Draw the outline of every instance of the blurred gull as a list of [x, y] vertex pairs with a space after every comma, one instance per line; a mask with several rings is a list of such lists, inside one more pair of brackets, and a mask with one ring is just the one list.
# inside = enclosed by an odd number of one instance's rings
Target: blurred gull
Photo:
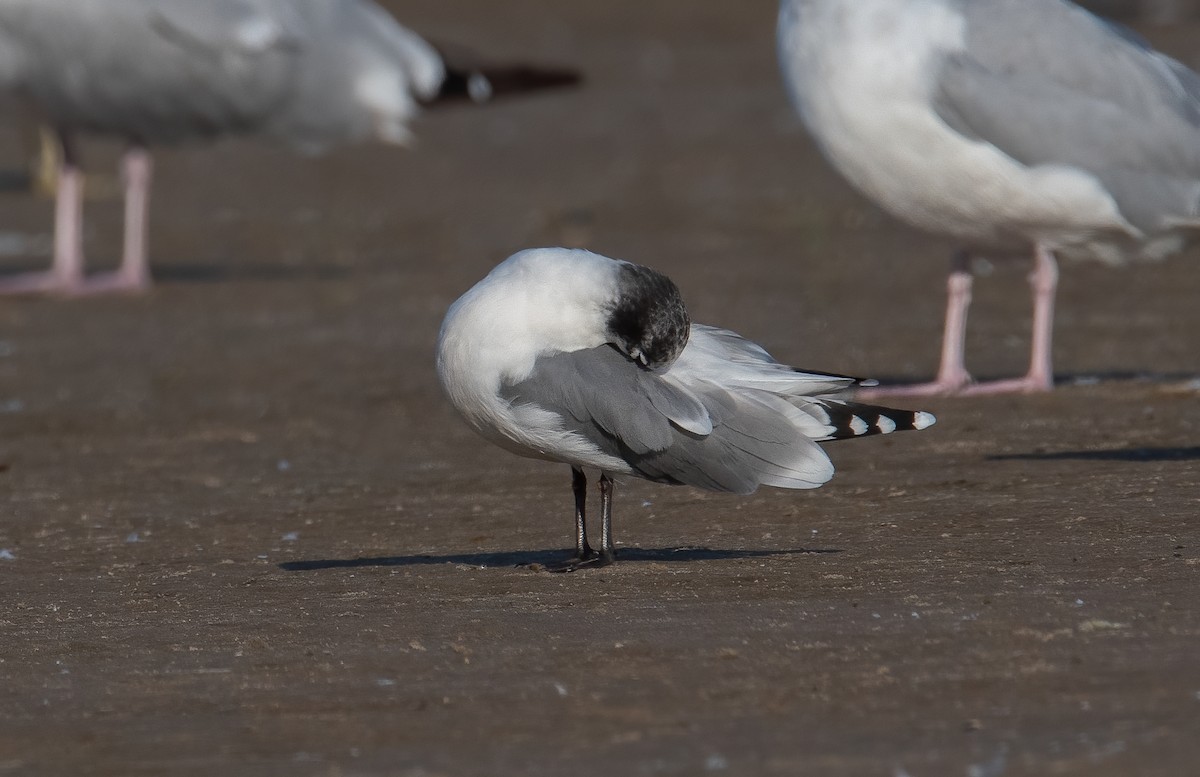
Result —
[[[305, 151], [318, 151], [332, 145], [372, 139], [403, 145], [410, 138], [407, 125], [423, 103], [460, 95], [481, 101], [501, 92], [575, 83], [576, 73], [520, 66], [455, 70], [432, 45], [405, 28], [370, 0], [0, 0], [0, 88], [15, 91], [55, 130], [63, 149], [57, 192], [52, 270], [0, 280], [0, 292], [55, 292], [71, 294], [112, 290], [139, 290], [150, 285], [145, 240], [151, 165], [147, 146], [253, 133], [277, 138]], [[74, 137], [84, 131], [117, 137], [130, 144], [122, 162], [125, 196], [125, 238], [121, 267], [115, 274], [84, 279], [82, 243], [82, 180]]]
[[952, 267], [940, 369], [934, 383], [895, 389], [895, 393], [983, 393], [1051, 390], [1053, 383], [1051, 343], [1058, 254], [1089, 255], [1114, 264], [1135, 258], [1158, 259], [1180, 248], [1200, 224], [1200, 76], [1150, 48], [1130, 32], [1062, 0], [782, 0], [778, 30], [779, 54], [788, 88], [802, 118], [828, 159], [851, 183], [893, 215], [919, 227], [955, 237], [971, 248], [1033, 250], [1034, 311], [1030, 368], [1025, 378], [973, 385], [964, 365], [963, 346], [972, 282], [966, 252], [957, 256]]
[[[564, 568], [612, 562], [614, 553], [611, 530], [612, 475], [625, 474], [669, 484], [684, 484], [747, 495], [763, 485], [797, 489], [818, 487], [831, 478], [834, 467], [816, 442], [930, 426], [935, 419], [927, 413], [887, 409], [844, 401], [833, 395], [858, 384], [854, 378], [801, 371], [776, 362], [764, 349], [730, 331], [691, 323], [677, 287], [655, 270], [581, 250], [545, 248], [522, 251], [510, 257], [451, 306], [440, 331], [437, 362], [439, 376], [450, 401], [482, 436], [519, 455], [569, 463], [573, 473], [577, 559]], [[585, 535], [585, 466], [600, 470], [602, 532], [600, 552], [592, 550]]]

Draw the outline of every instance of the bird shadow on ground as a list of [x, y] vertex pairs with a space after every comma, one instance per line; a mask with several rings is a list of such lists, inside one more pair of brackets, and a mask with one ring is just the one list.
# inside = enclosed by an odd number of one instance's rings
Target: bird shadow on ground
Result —
[[[344, 559], [320, 559], [285, 562], [278, 565], [282, 570], [295, 572], [343, 568], [440, 565], [446, 564], [493, 568], [556, 564], [567, 559], [572, 552], [568, 550], [541, 550], [452, 554], [421, 554], [417, 555]], [[803, 548], [780, 550], [716, 549], [701, 547], [641, 548], [626, 547], [617, 549], [617, 561], [684, 562], [756, 558], [788, 555], [841, 553], [842, 549], [828, 548]]]
[[239, 262], [228, 264], [178, 264], [157, 266], [152, 269], [155, 281], [173, 283], [226, 283], [236, 281], [283, 281], [314, 280], [321, 281], [342, 280], [350, 277], [352, 271], [348, 267], [324, 264], [289, 265], [268, 263]]
[[1143, 462], [1190, 461], [1200, 460], [1200, 446], [1181, 447], [1125, 448], [1121, 449], [1023, 453], [1017, 454], [1003, 454], [988, 456], [986, 460], [995, 461], [1018, 460], [1033, 460], [1044, 461], [1067, 460]]

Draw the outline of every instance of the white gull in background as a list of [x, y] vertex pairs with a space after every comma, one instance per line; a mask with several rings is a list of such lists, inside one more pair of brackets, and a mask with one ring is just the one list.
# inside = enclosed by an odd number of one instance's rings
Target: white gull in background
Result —
[[919, 227], [958, 238], [967, 249], [1032, 250], [1034, 306], [1030, 368], [1024, 378], [972, 385], [964, 364], [963, 346], [972, 280], [965, 251], [956, 257], [951, 272], [941, 363], [935, 382], [896, 391], [917, 394], [1051, 390], [1053, 383], [1051, 346], [1058, 254], [1089, 255], [1114, 264], [1137, 258], [1157, 259], [1182, 247], [1200, 225], [1200, 77], [1179, 63], [1153, 50], [1131, 33], [1064, 0], [782, 0], [778, 30], [779, 53], [787, 86], [802, 118], [827, 158], [860, 191], [897, 217]]
[[[0, 0], [0, 89], [18, 93], [58, 135], [63, 150], [56, 205], [53, 269], [0, 280], [0, 292], [56, 292], [69, 294], [146, 288], [150, 279], [145, 246], [151, 165], [147, 147], [231, 135], [262, 134], [309, 152], [364, 139], [403, 144], [409, 139], [408, 124], [423, 103], [464, 94], [479, 101], [501, 92], [575, 83], [576, 73], [522, 66], [455, 70], [434, 47], [369, 0]], [[82, 132], [121, 138], [130, 145], [121, 162], [125, 188], [125, 237], [121, 266], [115, 274], [85, 279], [82, 243], [82, 178], [74, 139]]]
[[[573, 471], [577, 559], [567, 569], [583, 563], [602, 564], [612, 561], [611, 509], [614, 475], [632, 475], [655, 481], [748, 495], [762, 485], [796, 489], [818, 487], [833, 477], [832, 463], [816, 442], [931, 426], [935, 419], [929, 413], [896, 410], [848, 402], [835, 396], [859, 383], [854, 378], [801, 371], [775, 361], [764, 349], [730, 331], [691, 323], [678, 289], [668, 278], [649, 268], [579, 250], [544, 248], [523, 251], [508, 258], [452, 305], [441, 328], [437, 354], [438, 373], [448, 398], [474, 429], [503, 448], [524, 456], [568, 463]], [[585, 531], [585, 467], [600, 470], [602, 531], [600, 551], [591, 549]]]

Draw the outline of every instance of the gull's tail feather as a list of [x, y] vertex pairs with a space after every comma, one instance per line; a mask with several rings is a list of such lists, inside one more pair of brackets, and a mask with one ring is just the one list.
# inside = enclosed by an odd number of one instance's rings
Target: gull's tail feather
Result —
[[799, 407], [828, 426], [828, 433], [820, 440], [833, 440], [910, 430], [922, 430], [934, 424], [936, 420], [932, 414], [922, 411], [909, 411], [828, 398], [810, 398]]

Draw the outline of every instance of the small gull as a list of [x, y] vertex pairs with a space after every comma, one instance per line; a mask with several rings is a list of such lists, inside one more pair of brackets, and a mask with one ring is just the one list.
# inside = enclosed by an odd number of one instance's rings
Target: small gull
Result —
[[[371, 0], [0, 0], [0, 90], [18, 93], [55, 132], [62, 150], [57, 186], [52, 270], [0, 280], [0, 293], [56, 292], [65, 294], [144, 289], [151, 283], [145, 250], [151, 163], [147, 147], [237, 135], [257, 134], [278, 139], [304, 151], [315, 152], [334, 145], [372, 139], [401, 145], [410, 141], [407, 125], [423, 104], [461, 96], [478, 101], [503, 93], [576, 83], [578, 75], [571, 71], [521, 65], [457, 68], [432, 45], [401, 25]], [[124, 249], [117, 273], [85, 279], [82, 243], [82, 177], [75, 139], [81, 132], [109, 136], [129, 143], [121, 163], [125, 192]]]
[[1158, 259], [1181, 248], [1200, 226], [1200, 77], [1179, 63], [1155, 51], [1129, 31], [1063, 0], [782, 0], [778, 28], [779, 55], [786, 83], [800, 116], [833, 166], [864, 194], [897, 217], [923, 229], [952, 236], [968, 249], [1032, 250], [1035, 268], [1031, 276], [1034, 304], [1030, 369], [1023, 378], [973, 385], [964, 363], [964, 339], [972, 282], [966, 250], [956, 256], [951, 271], [940, 368], [933, 383], [870, 392], [922, 394], [1048, 391], [1053, 385], [1051, 350], [1054, 299], [1058, 276], [1056, 254], [1090, 256], [1116, 265], [1130, 259]]
[[[816, 442], [925, 427], [935, 423], [931, 414], [870, 406], [843, 400], [836, 395], [860, 383], [852, 377], [801, 371], [775, 361], [763, 348], [730, 331], [691, 322], [676, 284], [652, 269], [581, 250], [544, 248], [521, 251], [503, 262], [452, 305], [440, 330], [437, 354], [438, 376], [451, 402], [480, 435], [519, 455], [570, 464], [574, 489], [577, 557], [562, 569], [610, 563], [615, 556], [610, 524], [615, 475], [631, 475], [659, 482], [748, 495], [762, 485], [796, 489], [818, 487], [833, 477], [832, 463]], [[601, 546], [597, 553], [588, 543], [585, 525], [586, 467], [600, 470]]]

